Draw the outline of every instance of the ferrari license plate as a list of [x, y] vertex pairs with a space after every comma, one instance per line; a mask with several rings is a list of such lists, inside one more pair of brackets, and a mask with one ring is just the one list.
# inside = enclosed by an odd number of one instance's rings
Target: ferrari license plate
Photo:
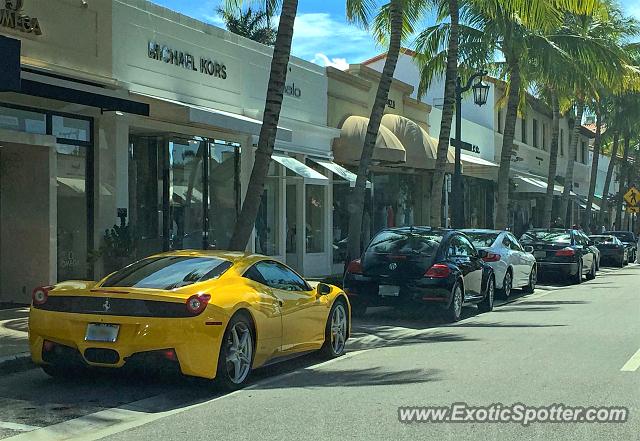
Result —
[[399, 296], [400, 287], [399, 286], [389, 285], [380, 285], [379, 288], [379, 295], [382, 296], [396, 297]]
[[534, 257], [537, 258], [542, 258], [546, 257], [546, 251], [535, 251], [534, 253]]
[[119, 331], [119, 325], [115, 324], [88, 324], [85, 337], [85, 341], [108, 342], [115, 342], [117, 339]]

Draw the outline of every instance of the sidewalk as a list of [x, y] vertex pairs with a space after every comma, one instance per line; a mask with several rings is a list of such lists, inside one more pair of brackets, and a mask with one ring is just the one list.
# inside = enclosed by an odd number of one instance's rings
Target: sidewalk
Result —
[[0, 310], [0, 372], [13, 371], [17, 369], [21, 370], [30, 365], [30, 359], [28, 341], [28, 320], [29, 308], [27, 307]]

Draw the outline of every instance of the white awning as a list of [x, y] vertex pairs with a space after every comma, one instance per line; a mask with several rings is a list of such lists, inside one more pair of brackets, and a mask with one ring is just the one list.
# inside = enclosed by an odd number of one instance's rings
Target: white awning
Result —
[[[518, 185], [516, 192], [529, 193], [546, 193], [547, 189], [547, 183], [544, 177], [532, 176], [517, 175], [513, 178]], [[563, 194], [564, 190], [563, 186], [556, 184], [554, 186], [554, 195], [558, 196]], [[572, 196], [577, 196], [573, 191], [569, 194]]]
[[[260, 133], [262, 121], [239, 114], [212, 108], [186, 103], [171, 99], [159, 97], [138, 92], [135, 92], [136, 95], [183, 107], [186, 111], [186, 118], [189, 123], [200, 124], [223, 129], [227, 131], [236, 132], [258, 136]], [[276, 134], [276, 139], [287, 142], [291, 142], [292, 138], [292, 130], [278, 126]], [[153, 102], [150, 102], [152, 115], [154, 113]]]
[[[585, 209], [587, 208], [587, 201], [581, 198], [579, 202], [580, 208]], [[598, 205], [592, 202], [592, 211], [597, 212], [598, 212], [602, 209]]]
[[493, 162], [471, 155], [461, 153], [461, 160], [462, 162], [472, 166], [475, 165], [488, 167], [499, 168], [499, 165]]
[[[345, 168], [331, 161], [326, 160], [322, 159], [310, 158], [310, 159], [326, 169], [330, 171], [336, 175], [349, 182], [350, 187], [354, 187], [358, 176]], [[371, 182], [367, 180], [366, 184], [367, 188], [371, 188]]]
[[273, 154], [272, 159], [285, 167], [303, 178], [305, 184], [328, 185], [329, 181], [328, 178], [294, 158], [277, 154]]

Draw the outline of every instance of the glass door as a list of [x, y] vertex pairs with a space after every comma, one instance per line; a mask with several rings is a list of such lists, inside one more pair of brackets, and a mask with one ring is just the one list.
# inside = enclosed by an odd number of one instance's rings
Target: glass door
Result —
[[205, 233], [204, 188], [205, 150], [207, 146], [207, 142], [195, 140], [171, 139], [169, 143], [169, 174], [168, 178], [169, 192], [169, 222], [166, 227], [169, 240], [169, 249], [201, 249], [207, 246]]

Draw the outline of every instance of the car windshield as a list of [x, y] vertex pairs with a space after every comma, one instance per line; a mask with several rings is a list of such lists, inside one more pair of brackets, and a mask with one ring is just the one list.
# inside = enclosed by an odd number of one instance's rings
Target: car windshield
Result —
[[563, 231], [529, 231], [524, 233], [520, 240], [524, 243], [541, 242], [549, 243], [570, 244], [571, 242], [571, 237], [570, 233]]
[[611, 244], [616, 243], [616, 239], [614, 237], [610, 236], [590, 236], [590, 239], [594, 241], [597, 244]]
[[373, 239], [369, 246], [368, 251], [378, 254], [409, 254], [434, 255], [439, 247], [443, 237], [441, 234], [433, 233], [404, 232], [392, 231], [386, 231], [381, 233]]
[[232, 265], [231, 261], [213, 257], [171, 256], [163, 256], [144, 259], [114, 273], [101, 285], [105, 287], [127, 287], [169, 290], [220, 277]]
[[633, 233], [629, 232], [612, 232], [608, 234], [610, 234], [617, 237], [618, 238], [622, 241], [629, 242], [635, 242], [635, 238]]
[[491, 247], [499, 235], [499, 233], [489, 232], [464, 232], [471, 240], [473, 244], [476, 248], [484, 248]]

